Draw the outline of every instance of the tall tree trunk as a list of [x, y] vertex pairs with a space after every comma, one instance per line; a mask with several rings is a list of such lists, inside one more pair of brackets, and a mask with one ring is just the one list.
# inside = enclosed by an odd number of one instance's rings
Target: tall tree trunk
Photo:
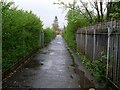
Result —
[[100, 0], [100, 9], [101, 17], [101, 21], [103, 21], [103, 4], [102, 0]]
[[109, 17], [110, 13], [112, 6], [112, 2], [111, 2], [113, 0], [109, 0], [111, 1], [109, 2], [107, 4], [107, 20], [110, 20], [110, 15]]
[[96, 1], [95, 3], [94, 1], [96, 12], [97, 10], [97, 22], [100, 22], [100, 14], [98, 4], [97, 0]]
[[90, 19], [90, 22], [94, 21], [93, 20], [92, 16], [87, 7], [88, 6], [85, 6], [84, 2], [81, 0], [80, 1], [85, 9]]

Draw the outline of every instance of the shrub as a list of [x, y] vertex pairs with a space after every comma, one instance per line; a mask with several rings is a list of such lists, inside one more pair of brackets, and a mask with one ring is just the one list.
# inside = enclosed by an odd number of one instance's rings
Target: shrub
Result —
[[76, 31], [77, 29], [85, 26], [89, 25], [89, 21], [83, 17], [83, 15], [76, 11], [69, 10], [71, 11], [68, 11], [67, 15], [67, 19], [68, 23], [66, 28], [65, 29], [62, 34], [64, 38], [67, 42], [69, 47], [74, 48], [75, 50], [76, 46], [76, 37], [75, 39]]
[[105, 82], [106, 68], [105, 64], [106, 66], [106, 61], [107, 57], [105, 53], [101, 53], [101, 55], [99, 59], [92, 61], [91, 61], [85, 56], [79, 53], [76, 54], [79, 56], [80, 60], [82, 60], [82, 63], [86, 66], [89, 71], [91, 71], [91, 72], [98, 82], [103, 83]]
[[56, 34], [55, 31], [51, 30], [50, 28], [46, 28], [45, 30], [44, 28], [44, 41], [45, 45], [50, 42], [54, 37], [55, 39]]
[[3, 65], [2, 63], [3, 71], [6, 69], [7, 69], [12, 66], [12, 64], [16, 62], [16, 60], [22, 57], [26, 56], [30, 54], [39, 47], [39, 37], [40, 32], [42, 29], [42, 23], [40, 19], [34, 14], [30, 11], [30, 12], [22, 10], [18, 10], [17, 8], [13, 7], [10, 6], [13, 4], [9, 3], [3, 2], [2, 11], [2, 29], [2, 51]]

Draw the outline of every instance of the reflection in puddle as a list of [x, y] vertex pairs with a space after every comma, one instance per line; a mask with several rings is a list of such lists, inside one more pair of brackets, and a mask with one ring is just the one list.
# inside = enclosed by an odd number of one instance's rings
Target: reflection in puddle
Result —
[[61, 44], [61, 42], [57, 42], [57, 44]]
[[28, 75], [29, 74], [24, 74], [23, 77], [28, 77], [35, 76], [35, 73], [30, 74]]
[[41, 54], [48, 54], [52, 52], [54, 50], [44, 50], [46, 51], [42, 51]]
[[51, 52], [50, 55], [53, 55], [54, 53], [55, 52]]
[[50, 52], [48, 51], [45, 51], [41, 52], [41, 54], [46, 54]]

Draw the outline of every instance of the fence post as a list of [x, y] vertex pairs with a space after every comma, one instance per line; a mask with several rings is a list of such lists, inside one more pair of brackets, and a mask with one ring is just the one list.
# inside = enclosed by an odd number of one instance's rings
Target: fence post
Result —
[[81, 30], [81, 34], [79, 35], [81, 35], [81, 39], [80, 51], [83, 52], [83, 49], [82, 51], [81, 47], [83, 47], [83, 34]]
[[112, 29], [112, 20], [109, 24], [108, 22], [108, 37], [107, 50], [107, 59], [106, 72], [106, 78], [108, 78], [109, 69], [109, 65], [110, 55], [110, 42]]
[[94, 39], [93, 46], [93, 60], [95, 60], [95, 57], [96, 53], [95, 55], [96, 51], [96, 32], [95, 27], [92, 27], [92, 28], [94, 31], [94, 37], [93, 41]]
[[42, 32], [42, 45], [44, 48], [44, 32]]
[[40, 31], [40, 47], [42, 47], [42, 31]]
[[[80, 32], [79, 34], [77, 30], [76, 35], [76, 45], [77, 47], [76, 48], [77, 52], [81, 49], [79, 48], [80, 46], [78, 38], [81, 34]], [[78, 30], [79, 30], [79, 29], [78, 28]], [[80, 38], [81, 40], [81, 37]]]
[[40, 46], [41, 48], [44, 47], [44, 32], [42, 31], [40, 31]]
[[87, 55], [87, 40], [88, 36], [87, 35], [87, 30], [85, 26], [85, 32], [86, 30], [85, 35], [85, 39], [86, 37], [85, 42], [85, 55]]

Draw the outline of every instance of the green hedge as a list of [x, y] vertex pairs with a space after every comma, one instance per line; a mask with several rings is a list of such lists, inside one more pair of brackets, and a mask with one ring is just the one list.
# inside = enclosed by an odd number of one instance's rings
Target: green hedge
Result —
[[67, 26], [62, 33], [62, 34], [64, 38], [67, 42], [68, 46], [74, 49], [76, 49], [76, 31], [77, 29], [82, 27], [87, 26], [90, 24], [88, 20], [86, 18], [85, 19], [83, 15], [76, 11], [69, 10], [67, 14], [67, 22], [68, 20]]
[[50, 28], [46, 28], [45, 30], [44, 28], [44, 42], [46, 46], [50, 41], [56, 37], [56, 35], [55, 31], [51, 30]]
[[30, 54], [36, 49], [40, 47], [40, 42], [39, 40], [40, 32], [42, 29], [42, 23], [40, 19], [34, 14], [30, 11], [30, 12], [22, 10], [18, 10], [17, 8], [11, 8], [11, 3], [5, 3], [5, 1], [2, 5], [2, 45], [2, 60], [3, 65], [2, 63], [3, 72], [6, 68], [7, 69], [13, 65], [16, 61], [18, 59], [22, 57], [26, 56]]

